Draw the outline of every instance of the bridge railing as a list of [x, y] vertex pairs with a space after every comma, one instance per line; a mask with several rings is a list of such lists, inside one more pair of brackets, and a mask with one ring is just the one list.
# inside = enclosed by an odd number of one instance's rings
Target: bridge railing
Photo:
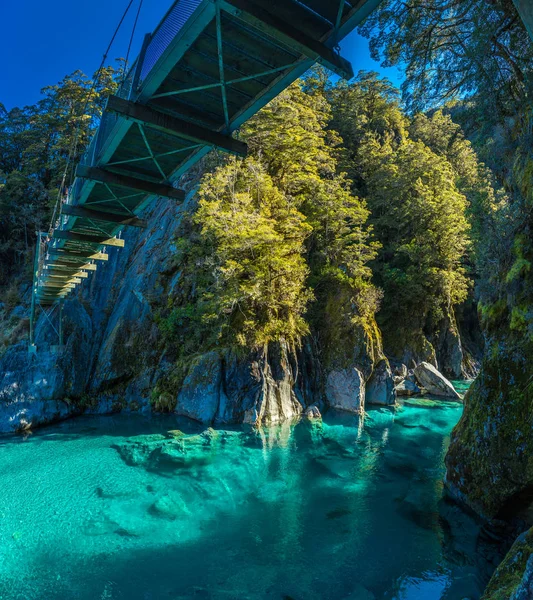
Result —
[[140, 77], [141, 82], [145, 80], [147, 76], [168, 47], [177, 34], [182, 28], [194, 11], [200, 4], [203, 0], [176, 0], [153, 33], [144, 54], [143, 61], [141, 66]]
[[[105, 111], [100, 118], [99, 124], [86, 150], [80, 158], [79, 165], [92, 166], [96, 164], [99, 156], [118, 119], [117, 115]], [[134, 92], [133, 87], [138, 62], [137, 58], [129, 70], [124, 80], [117, 91], [116, 95], [124, 99], [130, 99]], [[69, 195], [73, 203], [76, 203], [83, 186], [83, 180], [76, 179]]]

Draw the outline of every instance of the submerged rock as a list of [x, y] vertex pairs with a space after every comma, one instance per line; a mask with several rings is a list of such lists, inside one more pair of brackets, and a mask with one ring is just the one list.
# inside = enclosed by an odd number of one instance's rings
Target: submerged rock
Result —
[[190, 511], [188, 509], [184, 500], [178, 494], [172, 493], [168, 493], [156, 500], [149, 508], [149, 512], [155, 516], [169, 520], [173, 520], [190, 515]]
[[370, 378], [367, 383], [365, 400], [368, 404], [389, 406], [394, 404], [396, 400], [396, 396], [393, 379], [389, 364], [386, 359], [382, 359], [376, 366]]
[[323, 417], [322, 416], [319, 409], [317, 405], [311, 405], [305, 410], [304, 415], [307, 419], [320, 419]]
[[362, 414], [364, 410], [365, 396], [365, 384], [363, 375], [361, 371], [355, 367], [339, 370], [334, 370], [329, 373], [326, 381], [326, 398], [330, 407], [352, 413], [357, 414]]
[[168, 469], [186, 468], [211, 462], [214, 456], [217, 444], [222, 441], [227, 432], [216, 432], [210, 428], [200, 434], [194, 435], [186, 435], [179, 431], [172, 431], [166, 435], [158, 434], [142, 436], [138, 436], [121, 444], [114, 446], [126, 464], [133, 466], [143, 466], [149, 469], [162, 467]]
[[344, 597], [343, 600], [375, 600], [375, 595], [369, 590], [363, 586], [359, 584], [357, 584], [353, 591], [349, 595]]
[[433, 366], [427, 362], [423, 362], [418, 365], [414, 371], [415, 376], [420, 385], [430, 393], [435, 395], [452, 398], [457, 400], [461, 400], [461, 396], [456, 392], [449, 380], [448, 380]]

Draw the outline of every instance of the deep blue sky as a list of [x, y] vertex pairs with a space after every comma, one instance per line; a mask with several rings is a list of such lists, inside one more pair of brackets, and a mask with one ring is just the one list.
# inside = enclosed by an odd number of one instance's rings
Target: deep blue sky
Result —
[[[40, 88], [58, 82], [67, 74], [77, 69], [92, 74], [98, 67], [108, 43], [127, 5], [129, 0], [0, 0], [0, 55], [2, 59], [2, 68], [0, 74], [0, 100], [8, 109], [34, 103], [40, 98]], [[367, 41], [354, 32], [342, 42], [342, 54], [352, 62], [355, 73], [360, 69], [375, 70], [387, 75], [392, 81], [398, 84], [401, 76], [396, 69], [382, 69], [370, 58]], [[138, 54], [144, 33], [153, 30], [171, 4], [173, 0], [144, 0], [131, 54], [131, 60]], [[138, 0], [136, 0], [110, 53], [110, 59], [126, 54]]]

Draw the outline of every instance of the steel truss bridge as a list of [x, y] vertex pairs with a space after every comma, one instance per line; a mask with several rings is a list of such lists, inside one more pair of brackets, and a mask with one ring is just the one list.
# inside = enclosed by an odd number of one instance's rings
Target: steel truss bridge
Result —
[[338, 54], [338, 44], [379, 4], [380, 0], [176, 0], [153, 33], [146, 35], [139, 57], [134, 62], [117, 94], [109, 98], [95, 135], [76, 169], [76, 177], [64, 202], [52, 232], [38, 235], [35, 259], [30, 326], [30, 349], [34, 350], [34, 328], [36, 309], [40, 306], [45, 312], [53, 310], [96, 269], [99, 262], [108, 260], [107, 247], [124, 247], [120, 234], [124, 226], [145, 227], [145, 222], [137, 216], [156, 197], [165, 197], [179, 203], [185, 201], [185, 192], [176, 186], [181, 176], [213, 147], [240, 156], [246, 155], [247, 146], [230, 134], [317, 62], [345, 79], [354, 75], [350, 63]]

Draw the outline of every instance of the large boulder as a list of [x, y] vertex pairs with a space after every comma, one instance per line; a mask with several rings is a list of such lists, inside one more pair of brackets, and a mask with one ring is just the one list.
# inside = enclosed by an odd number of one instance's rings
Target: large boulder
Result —
[[271, 342], [244, 357], [231, 353], [225, 357], [224, 380], [216, 422], [221, 423], [232, 422], [267, 425], [297, 418], [301, 415], [304, 407], [295, 393], [295, 386], [298, 373], [297, 363], [294, 350], [282, 340], [278, 342]]
[[394, 382], [388, 361], [382, 358], [375, 367], [367, 383], [365, 401], [368, 404], [389, 406], [394, 404], [396, 400], [396, 395], [394, 387]]
[[177, 396], [176, 413], [207, 424], [249, 423], [254, 425], [278, 423], [299, 417], [302, 413], [304, 406], [295, 393], [295, 385], [298, 372], [297, 361], [293, 351], [287, 343], [281, 341], [270, 343], [245, 355], [228, 351], [223, 353], [209, 352], [199, 357], [190, 368]]
[[522, 335], [521, 339], [507, 339], [507, 330], [489, 342], [490, 350], [484, 358], [481, 372], [465, 395], [463, 415], [452, 433], [446, 461], [446, 481], [448, 489], [456, 497], [487, 518], [497, 517], [503, 510], [510, 517], [527, 509], [533, 487], [533, 412], [531, 408], [533, 404], [533, 368], [531, 358], [533, 354], [533, 343]]
[[519, 536], [508, 553], [491, 578], [483, 596], [481, 600], [530, 600], [533, 596], [533, 528]]
[[361, 371], [355, 367], [331, 371], [327, 376], [325, 392], [327, 401], [330, 407], [352, 413], [361, 415], [364, 411], [365, 395], [365, 384], [364, 377]]
[[448, 380], [433, 366], [426, 362], [422, 362], [415, 368], [414, 373], [416, 378], [420, 385], [430, 393], [436, 395], [451, 398], [457, 400], [461, 400], [461, 396], [456, 392], [449, 380]]

